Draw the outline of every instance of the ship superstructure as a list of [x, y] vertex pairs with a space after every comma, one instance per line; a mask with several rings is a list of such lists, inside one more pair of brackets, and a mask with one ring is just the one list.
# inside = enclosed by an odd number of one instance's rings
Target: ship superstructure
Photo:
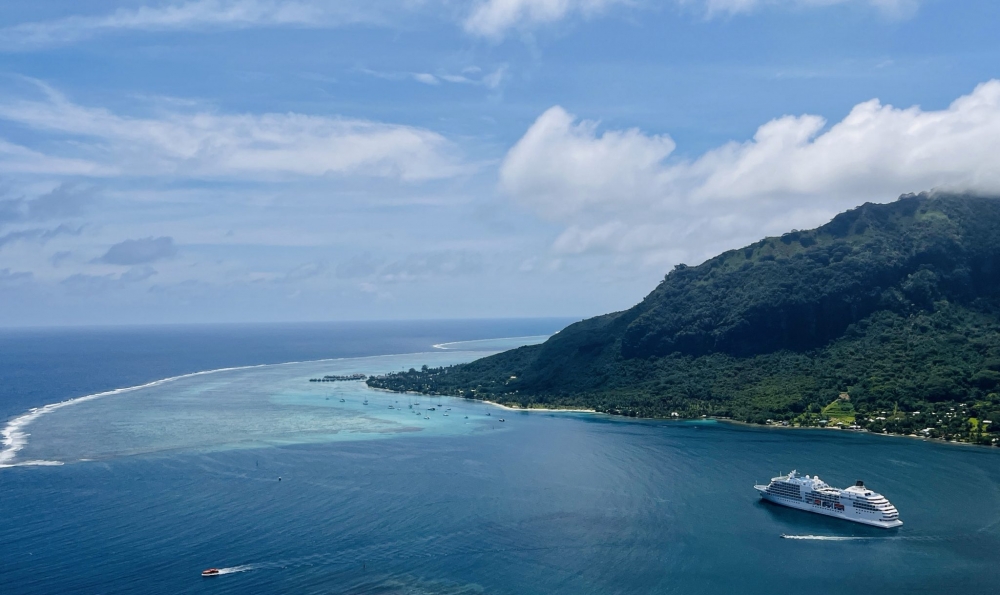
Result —
[[893, 528], [904, 524], [898, 519], [898, 511], [886, 498], [866, 487], [862, 481], [858, 481], [856, 485], [843, 489], [831, 487], [817, 476], [799, 476], [796, 471], [791, 471], [788, 475], [772, 478], [768, 485], [754, 485], [762, 498], [773, 503], [865, 524], [882, 528]]

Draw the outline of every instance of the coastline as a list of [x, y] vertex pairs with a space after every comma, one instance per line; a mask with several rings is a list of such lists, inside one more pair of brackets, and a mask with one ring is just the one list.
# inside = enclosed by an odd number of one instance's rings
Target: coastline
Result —
[[529, 412], [533, 411], [540, 412], [583, 413], [606, 415], [614, 415], [591, 409], [567, 408], [553, 408], [533, 407], [525, 408], [506, 405], [493, 401], [482, 399], [476, 399], [454, 395], [436, 394], [431, 394], [414, 391], [397, 391], [384, 388], [368, 386], [366, 385], [369, 390], [397, 394], [402, 394], [432, 398], [434, 397], [459, 399], [471, 402], [488, 404], [504, 410], [524, 412]]
[[406, 394], [415, 396], [452, 398], [484, 403], [505, 410], [516, 412], [580, 413], [604, 415], [615, 418], [682, 423], [687, 422], [710, 421], [751, 428], [774, 430], [806, 430], [860, 434], [864, 434], [889, 438], [903, 438], [931, 443], [992, 449], [1000, 446], [992, 446], [920, 436], [891, 433], [884, 433], [843, 429], [838, 427], [806, 426], [784, 426], [749, 423], [729, 418], [712, 417], [694, 418], [674, 418], [634, 417], [588, 409], [573, 408], [519, 407], [502, 404], [494, 401], [464, 397], [453, 395], [434, 395], [413, 391], [394, 391], [389, 389], [367, 386], [371, 390], [400, 394]]
[[[522, 411], [529, 412], [533, 411], [542, 412], [584, 413], [610, 415], [605, 413], [599, 412], [593, 409], [563, 408], [527, 407], [514, 407], [496, 402], [487, 400], [473, 399], [466, 399], [467, 400], [476, 401], [490, 404], [505, 410], [514, 411]], [[462, 397], [452, 397], [455, 398], [466, 398]]]
[[890, 438], [902, 438], [937, 444], [993, 449], [998, 447], [966, 442], [940, 439], [922, 436], [892, 433], [885, 433], [844, 429], [834, 427], [784, 426], [757, 424], [735, 420], [728, 418], [716, 418], [708, 417], [718, 422], [746, 427], [773, 430], [804, 430], [838, 432], [854, 434], [860, 434]]

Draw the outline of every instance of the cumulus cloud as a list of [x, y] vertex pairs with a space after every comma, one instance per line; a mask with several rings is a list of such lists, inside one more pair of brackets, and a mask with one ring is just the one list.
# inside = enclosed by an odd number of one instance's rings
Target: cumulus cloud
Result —
[[597, 133], [598, 122], [578, 121], [561, 107], [556, 106], [543, 113], [507, 155], [500, 172], [503, 187], [510, 194], [532, 204], [546, 216], [557, 219], [568, 217], [581, 210], [618, 210], [625, 203], [647, 202], [660, 194], [665, 173], [660, 163], [675, 149], [675, 143], [668, 136], [647, 136], [637, 129]]
[[598, 252], [631, 255], [658, 264], [683, 258], [701, 258], [723, 248], [732, 248], [766, 234], [819, 224], [836, 212], [869, 201], [888, 201], [903, 193], [933, 189], [1000, 194], [1000, 80], [985, 83], [944, 109], [898, 108], [872, 100], [856, 105], [847, 117], [831, 126], [819, 115], [785, 116], [762, 125], [750, 141], [727, 143], [694, 159], [673, 159], [674, 142], [668, 137], [634, 130], [600, 132], [597, 122], [580, 121], [557, 106], [543, 113], [508, 153], [500, 169], [501, 189], [526, 207], [567, 226], [553, 246], [557, 252], [576, 254]]
[[171, 257], [178, 253], [172, 237], [164, 236], [155, 238], [151, 237], [138, 239], [130, 239], [111, 246], [104, 255], [97, 260], [107, 264], [122, 265], [138, 265], [150, 263]]
[[[77, 105], [49, 86], [35, 82], [42, 98], [0, 98], [0, 119], [62, 137], [61, 151], [72, 154], [48, 155], [32, 152], [34, 172], [65, 173], [70, 163], [77, 166], [74, 173], [97, 176], [134, 175], [162, 175], [204, 177], [268, 178], [278, 176], [358, 175], [415, 181], [453, 176], [462, 171], [454, 146], [444, 137], [427, 129], [362, 120], [288, 113], [246, 114], [222, 114], [210, 111], [161, 111], [151, 117], [133, 117], [116, 114], [108, 110]], [[0, 139], [0, 154], [5, 150]]]
[[[67, 44], [110, 33], [126, 31], [153, 31], [238, 29], [256, 27], [300, 27], [304, 28], [333, 27], [361, 23], [378, 23], [384, 21], [387, 8], [400, 9], [399, 2], [339, 0], [335, 2], [270, 0], [191, 0], [176, 2], [163, 2], [131, 8], [120, 8], [114, 12], [88, 16], [78, 15], [51, 21], [24, 23], [0, 29], [0, 49], [23, 50]], [[402, 8], [417, 2], [403, 1]]]

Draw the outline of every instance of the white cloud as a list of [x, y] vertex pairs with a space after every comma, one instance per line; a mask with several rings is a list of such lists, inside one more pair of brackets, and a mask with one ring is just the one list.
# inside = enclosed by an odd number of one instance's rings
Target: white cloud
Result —
[[834, 213], [867, 201], [888, 201], [903, 193], [933, 189], [1000, 193], [1000, 80], [984, 83], [943, 110], [929, 111], [916, 107], [901, 109], [874, 100], [859, 104], [841, 121], [829, 127], [819, 115], [785, 116], [762, 125], [750, 141], [728, 143], [693, 160], [670, 159], [675, 144], [666, 136], [647, 135], [637, 130], [598, 132], [597, 122], [578, 121], [558, 106], [545, 111], [508, 153], [500, 170], [500, 186], [519, 203], [567, 227], [553, 247], [558, 253], [574, 254], [597, 252], [627, 255], [650, 263], [682, 258], [702, 258], [724, 248], [733, 248], [763, 236], [822, 223]]
[[[94, 16], [72, 16], [58, 20], [20, 24], [0, 29], [0, 49], [20, 50], [61, 45], [75, 42], [103, 34], [124, 31], [159, 31], [182, 30], [233, 29], [257, 27], [330, 27], [360, 23], [376, 23], [384, 20], [386, 7], [393, 3], [396, 12], [401, 8], [398, 2], [340, 0], [335, 2], [263, 0], [191, 0], [183, 2], [165, 2], [133, 8], [121, 8], [113, 12]], [[420, 3], [413, 1], [402, 2], [403, 7]]]
[[767, 6], [784, 6], [805, 8], [812, 7], [824, 7], [842, 4], [858, 4], [871, 6], [890, 16], [897, 17], [911, 14], [917, 7], [921, 0], [676, 0], [683, 5], [697, 5], [703, 8], [708, 16], [713, 16], [721, 14], [730, 15], [749, 13]]
[[15, 164], [5, 163], [1, 168], [38, 173], [66, 173], [97, 176], [134, 175], [166, 175], [200, 177], [233, 177], [258, 179], [285, 176], [361, 175], [414, 181], [450, 177], [462, 171], [453, 145], [444, 137], [426, 129], [354, 119], [287, 113], [247, 114], [222, 114], [210, 111], [161, 111], [153, 117], [122, 116], [105, 109], [79, 106], [52, 89], [41, 85], [45, 97], [32, 99], [0, 98], [0, 119], [44, 132], [62, 141], [51, 155], [0, 140], [0, 152], [11, 156]]
[[[529, 28], [549, 24], [577, 15], [587, 18], [602, 14], [614, 6], [656, 6], [647, 0], [480, 0], [473, 8], [467, 17], [464, 24], [466, 31], [474, 35], [500, 40], [510, 29]], [[676, 5], [692, 7], [710, 17], [751, 13], [765, 7], [817, 8], [843, 4], [855, 4], [871, 6], [891, 17], [909, 16], [918, 6], [921, 0], [672, 0]]]
[[418, 82], [431, 85], [437, 85], [440, 81], [434, 75], [427, 73], [413, 73], [413, 78]]
[[501, 38], [509, 29], [521, 26], [530, 26], [553, 23], [574, 14], [580, 14], [584, 16], [593, 16], [616, 4], [628, 4], [631, 0], [482, 0], [475, 5], [465, 22], [465, 29], [472, 34], [492, 38]]
[[[132, 31], [211, 31], [271, 27], [330, 28], [360, 24], [392, 25], [400, 20], [400, 14], [431, 10], [446, 14], [462, 4], [446, 0], [166, 0], [161, 2], [94, 15], [76, 15], [49, 21], [22, 23], [0, 28], [0, 51], [24, 51], [71, 44], [103, 35]], [[476, 36], [499, 39], [512, 29], [535, 27], [554, 23], [573, 16], [588, 18], [599, 16], [615, 6], [655, 6], [648, 0], [475, 0], [461, 19], [465, 30]], [[694, 7], [708, 16], [746, 14], [767, 6], [816, 7], [853, 3], [872, 6], [891, 16], [903, 16], [913, 13], [921, 0], [672, 0], [675, 4]]]
[[489, 89], [497, 89], [506, 78], [508, 66], [505, 64], [498, 67], [492, 72], [484, 75], [479, 67], [469, 67], [463, 70], [461, 74], [445, 73], [434, 74], [422, 72], [401, 72], [381, 71], [364, 68], [357, 70], [367, 75], [382, 79], [396, 81], [414, 81], [428, 85], [438, 85], [443, 82], [485, 87]]
[[101, 175], [109, 173], [98, 164], [80, 159], [52, 157], [26, 147], [12, 143], [0, 138], [0, 172], [7, 173], [20, 173], [35, 174], [39, 173], [71, 175]]
[[570, 217], [581, 211], [616, 211], [628, 203], [645, 203], [660, 193], [662, 170], [660, 164], [676, 147], [668, 136], [647, 136], [637, 129], [622, 131], [610, 131], [598, 136], [596, 122], [585, 121], [577, 123], [572, 116], [558, 105], [544, 112], [506, 156], [500, 174], [503, 187], [511, 195], [524, 199], [546, 216], [556, 219]]
[[501, 65], [492, 72], [484, 75], [479, 68], [473, 67], [465, 69], [462, 74], [457, 75], [453, 74], [444, 74], [438, 75], [440, 79], [448, 82], [462, 84], [481, 86], [491, 89], [496, 89], [507, 78], [508, 65]]

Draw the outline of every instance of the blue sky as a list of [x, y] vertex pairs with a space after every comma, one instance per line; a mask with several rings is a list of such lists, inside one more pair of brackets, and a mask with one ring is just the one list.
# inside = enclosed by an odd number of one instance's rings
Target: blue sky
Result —
[[1000, 4], [984, 0], [567, 0], [340, 0], [60, 1], [0, 4], [0, 325], [210, 322], [587, 315], [622, 309], [639, 301], [676, 263], [694, 263], [765, 236], [821, 224], [840, 211], [870, 201], [890, 201], [904, 193], [941, 188], [1000, 194], [1000, 46], [995, 40]]

